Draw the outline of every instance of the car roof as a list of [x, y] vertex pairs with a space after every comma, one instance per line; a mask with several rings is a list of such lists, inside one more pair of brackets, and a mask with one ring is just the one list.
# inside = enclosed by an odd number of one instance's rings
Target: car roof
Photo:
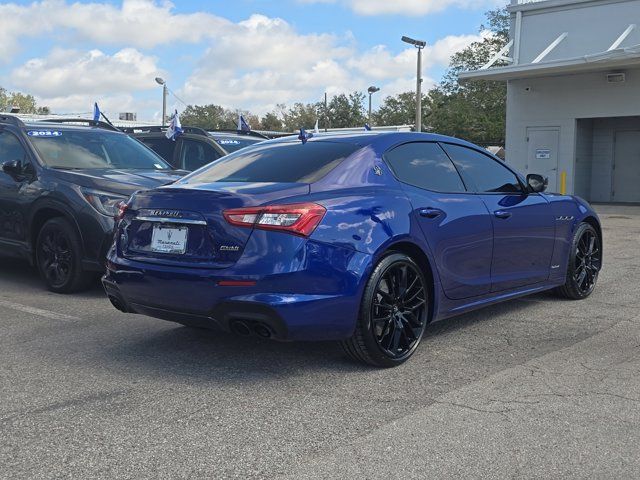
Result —
[[27, 121], [29, 122], [24, 122], [24, 128], [29, 129], [42, 129], [69, 130], [106, 130], [98, 126], [94, 126], [74, 124], [64, 124], [52, 122], [38, 121], [33, 122]]
[[[469, 142], [458, 138], [432, 133], [408, 132], [384, 131], [364, 131], [362, 132], [326, 132], [314, 133], [308, 140], [308, 142], [320, 142], [325, 141], [350, 143], [359, 145], [363, 147], [370, 145], [374, 147], [389, 147], [401, 143], [416, 141], [452, 143], [471, 147], [477, 149], [483, 150], [482, 148]], [[289, 136], [263, 142], [265, 145], [279, 143], [290, 143], [301, 142], [296, 134]]]

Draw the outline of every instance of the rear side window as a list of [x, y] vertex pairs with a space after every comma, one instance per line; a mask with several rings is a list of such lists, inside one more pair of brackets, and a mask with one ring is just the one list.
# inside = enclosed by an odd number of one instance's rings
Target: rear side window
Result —
[[190, 139], [183, 139], [180, 155], [180, 163], [179, 168], [191, 171], [197, 170], [199, 168], [220, 158], [220, 154], [210, 145], [203, 142]]
[[465, 187], [453, 164], [439, 145], [435, 143], [418, 142], [401, 145], [386, 153], [385, 157], [399, 180], [405, 183], [428, 190], [440, 192], [465, 192]]
[[163, 136], [162, 138], [138, 138], [140, 140], [169, 163], [173, 163], [173, 159], [174, 151], [176, 145], [175, 141], [170, 140]]
[[206, 167], [202, 170], [185, 178], [177, 183], [246, 182], [287, 183], [312, 183], [320, 179], [332, 170], [360, 147], [353, 144], [334, 142], [315, 141], [304, 144], [300, 142], [292, 143], [274, 143], [257, 146], [228, 155]]
[[523, 193], [522, 187], [515, 174], [499, 162], [488, 156], [470, 148], [458, 145], [448, 144], [443, 144], [443, 146], [457, 167], [465, 182], [470, 188], [474, 188], [476, 192], [483, 193]]

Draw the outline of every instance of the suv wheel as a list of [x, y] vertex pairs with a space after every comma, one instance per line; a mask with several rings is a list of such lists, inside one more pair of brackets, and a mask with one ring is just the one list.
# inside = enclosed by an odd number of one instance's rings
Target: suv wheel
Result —
[[41, 277], [51, 291], [58, 293], [70, 293], [86, 289], [92, 286], [94, 275], [82, 270], [82, 251], [79, 237], [72, 225], [65, 218], [54, 218], [47, 221], [39, 232], [36, 243], [36, 263]]
[[409, 257], [400, 253], [392, 253], [381, 260], [374, 270], [365, 289], [358, 321], [353, 336], [342, 343], [344, 350], [354, 359], [379, 367], [394, 367], [403, 363], [413, 355], [421, 340], [427, 324], [429, 300], [426, 278], [418, 265]]

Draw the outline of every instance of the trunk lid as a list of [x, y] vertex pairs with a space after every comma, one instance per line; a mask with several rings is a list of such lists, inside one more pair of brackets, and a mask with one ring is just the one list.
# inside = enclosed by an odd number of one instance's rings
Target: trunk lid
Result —
[[[223, 211], [228, 209], [262, 205], [309, 193], [309, 185], [297, 183], [217, 183], [190, 185], [186, 184], [174, 185], [137, 193], [133, 198], [130, 208], [120, 228], [118, 246], [122, 255], [133, 260], [162, 264], [214, 268], [225, 268], [234, 264], [241, 256], [253, 229], [229, 224], [223, 217]], [[164, 240], [176, 243], [176, 251], [158, 252]]]

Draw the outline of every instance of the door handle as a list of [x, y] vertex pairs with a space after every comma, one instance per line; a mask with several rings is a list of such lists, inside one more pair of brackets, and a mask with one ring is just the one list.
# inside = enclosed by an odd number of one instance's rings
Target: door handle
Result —
[[497, 218], [503, 219], [507, 219], [511, 217], [512, 215], [513, 214], [507, 211], [499, 210], [497, 211], [495, 211], [494, 214]]
[[420, 216], [428, 218], [435, 218], [439, 216], [443, 213], [443, 211], [439, 209], [428, 207], [430, 208], [421, 208], [419, 212]]

